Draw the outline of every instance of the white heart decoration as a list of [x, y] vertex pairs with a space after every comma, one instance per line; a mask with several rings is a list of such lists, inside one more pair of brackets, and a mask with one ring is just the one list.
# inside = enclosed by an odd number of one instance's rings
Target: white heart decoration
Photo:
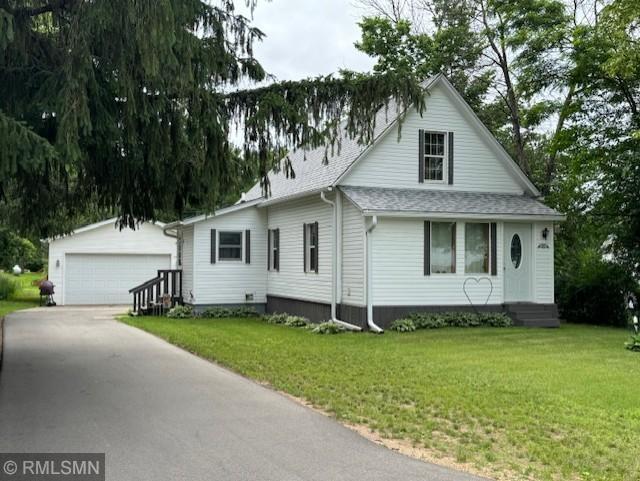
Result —
[[[467, 277], [463, 284], [463, 291], [471, 306], [481, 305], [487, 305], [491, 297], [493, 290], [493, 283], [489, 277]], [[483, 303], [472, 301], [472, 298], [479, 300], [484, 299]]]

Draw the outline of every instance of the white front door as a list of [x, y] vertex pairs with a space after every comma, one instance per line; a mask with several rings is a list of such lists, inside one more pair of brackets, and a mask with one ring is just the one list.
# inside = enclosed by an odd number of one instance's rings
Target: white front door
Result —
[[504, 294], [505, 302], [526, 302], [531, 301], [532, 253], [531, 245], [532, 229], [530, 224], [504, 223]]

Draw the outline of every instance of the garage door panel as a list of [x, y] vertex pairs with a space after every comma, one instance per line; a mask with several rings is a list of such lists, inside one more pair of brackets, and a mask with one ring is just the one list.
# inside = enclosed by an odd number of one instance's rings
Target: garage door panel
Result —
[[67, 254], [64, 285], [65, 293], [65, 304], [129, 304], [132, 298], [128, 290], [156, 276], [158, 269], [169, 269], [171, 265], [171, 255], [127, 255], [93, 254]]

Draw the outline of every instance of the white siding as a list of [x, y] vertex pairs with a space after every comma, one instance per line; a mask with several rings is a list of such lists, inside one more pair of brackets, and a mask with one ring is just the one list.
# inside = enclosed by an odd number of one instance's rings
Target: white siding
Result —
[[50, 241], [49, 246], [48, 277], [56, 287], [56, 301], [61, 305], [65, 304], [64, 293], [64, 283], [66, 263], [65, 254], [88, 254], [92, 253], [101, 254], [162, 254], [171, 255], [171, 265], [175, 267], [176, 257], [176, 239], [164, 235], [160, 226], [149, 223], [142, 223], [137, 230], [126, 229], [120, 230], [112, 223]]
[[182, 257], [182, 274], [183, 290], [182, 294], [185, 302], [191, 303], [191, 296], [194, 291], [194, 230], [193, 226], [185, 226], [182, 231], [183, 240]]
[[[490, 277], [493, 288], [488, 304], [501, 304], [503, 300], [503, 228], [502, 223], [497, 223], [497, 277], [483, 274], [464, 275], [465, 260], [464, 256], [465, 232], [464, 227], [465, 223], [458, 221], [456, 230], [457, 244], [456, 274], [433, 274], [426, 277], [423, 272], [424, 252], [424, 220], [417, 219], [381, 218], [373, 233], [372, 241], [373, 261], [373, 273], [372, 300], [374, 305], [469, 305], [462, 286], [467, 277]], [[474, 303], [483, 304], [490, 290], [485, 286], [477, 288], [470, 282], [467, 289]]]
[[[535, 302], [542, 303], [554, 303], [554, 234], [553, 223], [548, 223], [537, 223], [533, 224], [533, 244], [532, 248], [534, 252], [534, 288]], [[544, 228], [550, 231], [546, 240], [543, 239], [542, 232]], [[550, 248], [543, 248], [537, 246], [547, 244]]]
[[[522, 188], [496, 154], [493, 147], [481, 136], [480, 132], [454, 104], [448, 93], [441, 86], [435, 86], [426, 99], [426, 108], [422, 117], [412, 109], [402, 124], [402, 135], [398, 143], [397, 128], [393, 128], [355, 165], [353, 169], [341, 183], [347, 185], [404, 188], [449, 189], [464, 191], [483, 191], [487, 192], [522, 193]], [[454, 184], [450, 186], [445, 183], [418, 183], [418, 133], [419, 129], [454, 132]]]
[[[332, 210], [331, 206], [321, 201], [320, 196], [316, 195], [301, 200], [288, 202], [273, 206], [268, 208], [268, 224], [270, 229], [280, 228], [280, 272], [268, 272], [268, 294], [278, 296], [327, 303], [331, 302], [331, 270]], [[313, 272], [305, 273], [303, 255], [303, 224], [319, 222], [319, 247], [318, 256], [319, 266], [318, 273]]]
[[[246, 302], [245, 294], [254, 294], [253, 303], [266, 303], [266, 271], [267, 267], [266, 250], [266, 212], [253, 206], [194, 224], [194, 305], [211, 304], [237, 304]], [[211, 229], [219, 231], [243, 231], [243, 261], [219, 261], [214, 264], [210, 263]], [[250, 230], [251, 249], [250, 256], [250, 265], [245, 262], [244, 230]]]
[[364, 218], [359, 210], [348, 200], [343, 195], [342, 236], [342, 303], [352, 305], [361, 306], [365, 304], [364, 285], [364, 278], [365, 274], [364, 265], [364, 251], [365, 247], [364, 226]]

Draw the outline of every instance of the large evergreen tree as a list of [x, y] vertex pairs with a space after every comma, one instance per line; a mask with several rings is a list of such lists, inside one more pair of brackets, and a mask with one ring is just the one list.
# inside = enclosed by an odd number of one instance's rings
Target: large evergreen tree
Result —
[[336, 139], [338, 122], [345, 121], [350, 134], [366, 142], [372, 133], [373, 112], [390, 99], [421, 105], [420, 85], [411, 76], [390, 74], [373, 76], [345, 73], [338, 76], [272, 84], [252, 91], [238, 88], [265, 79], [265, 72], [253, 55], [253, 44], [263, 38], [263, 33], [252, 27], [248, 19], [235, 12], [233, 0], [213, 2], [198, 0], [0, 0], [0, 216], [44, 235], [66, 228], [63, 221], [88, 208], [115, 211], [125, 225], [157, 217], [161, 211], [181, 214], [188, 205], [211, 207], [233, 187], [247, 167], [239, 164], [228, 139], [231, 128], [239, 122], [244, 130], [242, 162], [253, 163], [263, 178], [269, 166], [269, 153], [284, 147], [314, 146]]

